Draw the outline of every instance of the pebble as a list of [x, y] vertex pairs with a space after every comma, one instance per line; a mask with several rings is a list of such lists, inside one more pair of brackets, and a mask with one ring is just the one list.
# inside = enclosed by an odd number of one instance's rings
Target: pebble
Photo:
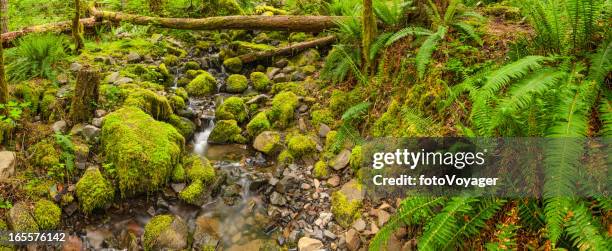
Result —
[[366, 223], [363, 219], [359, 218], [353, 223], [352, 227], [358, 231], [360, 232], [364, 231], [366, 227]]
[[302, 183], [301, 186], [302, 189], [307, 190], [311, 188], [311, 185], [310, 185], [306, 183]]
[[331, 187], [337, 187], [339, 185], [340, 181], [340, 177], [338, 175], [334, 175], [328, 179], [327, 182]]

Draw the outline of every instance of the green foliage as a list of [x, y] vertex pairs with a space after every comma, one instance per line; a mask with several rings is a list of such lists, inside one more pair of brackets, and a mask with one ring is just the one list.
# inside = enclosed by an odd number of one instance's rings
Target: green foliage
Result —
[[294, 117], [295, 109], [298, 107], [299, 103], [298, 97], [292, 92], [281, 92], [274, 96], [272, 103], [272, 107], [269, 113], [267, 114], [269, 119], [274, 122], [275, 127], [280, 128], [285, 128], [295, 119]]
[[87, 169], [76, 185], [76, 192], [81, 209], [86, 213], [90, 213], [94, 210], [103, 208], [113, 200], [115, 191], [110, 182], [105, 179], [97, 168]]
[[59, 163], [47, 169], [47, 173], [50, 177], [54, 178], [59, 181], [65, 181], [66, 178], [70, 179], [75, 169], [75, 147], [69, 135], [65, 135], [60, 133], [55, 133], [55, 143], [61, 148], [60, 161], [63, 163]]
[[13, 50], [8, 51], [7, 55], [9, 63], [7, 67], [8, 77], [13, 81], [21, 81], [39, 77], [52, 80], [57, 74], [57, 66], [64, 61], [66, 57], [65, 48], [66, 41], [64, 37], [51, 34], [36, 34], [34, 35], [29, 35], [20, 39], [17, 43], [17, 47]]
[[610, 248], [610, 238], [602, 235], [602, 227], [597, 220], [594, 219], [586, 206], [582, 203], [575, 203], [572, 207], [572, 214], [573, 214], [567, 224], [567, 233], [575, 246], [581, 250], [605, 250]]
[[54, 203], [50, 201], [45, 199], [41, 199], [35, 204], [34, 209], [33, 215], [40, 229], [47, 230], [55, 230], [59, 227], [61, 219], [61, 209]]
[[507, 224], [497, 224], [496, 237], [496, 242], [486, 243], [485, 248], [490, 251], [513, 250], [517, 249], [517, 242], [516, 238], [517, 232], [520, 227], [512, 224]]
[[419, 78], [423, 79], [426, 71], [426, 68], [430, 62], [433, 52], [434, 52], [439, 41], [443, 39], [447, 31], [447, 28], [443, 26], [440, 26], [437, 31], [437, 32], [428, 37], [423, 43], [419, 49], [416, 56], [416, 62], [417, 70]]
[[440, 213], [439, 213], [434, 217], [425, 225], [423, 233], [418, 242], [420, 250], [437, 250], [446, 245], [453, 235], [460, 230], [459, 220], [464, 214], [468, 214], [473, 208], [472, 207], [473, 202], [478, 201], [474, 197], [462, 196], [460, 197], [453, 197], [445, 206]]

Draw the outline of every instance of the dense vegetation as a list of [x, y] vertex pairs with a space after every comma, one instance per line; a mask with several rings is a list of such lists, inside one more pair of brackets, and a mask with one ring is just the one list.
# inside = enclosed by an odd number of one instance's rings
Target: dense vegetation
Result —
[[[145, 16], [199, 18], [234, 15], [304, 15], [335, 16], [335, 28], [315, 33], [278, 31], [195, 31], [135, 25], [129, 22], [100, 24], [88, 29], [75, 20], [88, 15], [92, 1], [51, 1], [11, 0], [6, 11], [8, 32], [31, 26], [72, 20], [72, 34], [34, 33], [3, 44], [13, 47], [0, 50], [0, 138], [3, 150], [16, 153], [16, 172], [0, 182], [0, 229], [20, 230], [67, 229], [74, 218], [100, 214], [118, 201], [164, 193], [173, 184], [184, 184], [173, 200], [201, 207], [219, 186], [232, 187], [215, 161], [191, 154], [192, 142], [203, 114], [188, 114], [202, 100], [214, 102], [215, 125], [207, 141], [216, 144], [248, 144], [285, 172], [295, 163], [316, 186], [323, 181], [330, 196], [317, 214], [331, 213], [335, 222], [327, 225], [335, 238], [295, 238], [272, 248], [262, 245], [261, 250], [292, 247], [309, 248], [389, 250], [416, 248], [420, 250], [610, 250], [612, 246], [612, 203], [609, 194], [610, 147], [606, 145], [583, 145], [580, 139], [612, 137], [612, 1], [606, 0], [302, 0], [271, 1], [223, 0], [209, 1], [97, 0], [97, 8]], [[542, 198], [510, 198], [479, 196], [386, 198], [381, 201], [358, 196], [363, 168], [362, 146], [372, 137], [543, 137], [569, 139], [546, 150], [539, 161], [545, 167], [542, 181]], [[186, 220], [174, 215], [156, 215], [144, 229], [143, 237], [131, 237], [143, 250], [194, 247], [198, 240], [165, 241], [163, 232], [180, 235]], [[242, 64], [240, 55], [263, 52], [331, 35], [337, 37], [333, 45]], [[298, 202], [276, 203], [277, 193], [268, 188], [265, 201], [278, 206]], [[71, 205], [78, 205], [80, 213], [69, 216], [58, 212], [58, 206], [65, 210]], [[582, 196], [581, 190], [603, 184], [594, 196]], [[597, 184], [580, 184], [579, 178], [601, 181]], [[361, 220], [370, 223], [365, 231], [355, 225]], [[12, 250], [11, 246], [0, 246], [0, 250]]]

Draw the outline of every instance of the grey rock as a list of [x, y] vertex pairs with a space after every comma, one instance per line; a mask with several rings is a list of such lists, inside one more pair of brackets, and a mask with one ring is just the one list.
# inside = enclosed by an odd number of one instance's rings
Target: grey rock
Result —
[[284, 196], [277, 192], [273, 192], [271, 196], [270, 197], [270, 203], [274, 205], [284, 205], [286, 204], [286, 200], [284, 197]]
[[265, 131], [261, 133], [260, 133], [255, 139], [253, 143], [253, 147], [258, 151], [265, 153], [267, 155], [271, 155], [277, 152], [277, 151], [280, 145], [280, 135], [278, 132], [270, 131]]
[[319, 240], [313, 238], [307, 237], [303, 237], [299, 239], [298, 244], [298, 251], [317, 251], [324, 248], [323, 243]]
[[83, 66], [80, 64], [76, 62], [74, 64], [73, 62], [70, 66], [70, 71], [76, 72], [82, 69]]
[[124, 84], [131, 83], [134, 81], [132, 78], [126, 77], [122, 77], [120, 78], [113, 83], [115, 85], [120, 85]]
[[268, 68], [267, 69], [266, 74], [269, 79], [273, 79], [273, 78], [276, 74], [280, 72], [281, 69], [279, 68], [274, 67], [270, 67]]
[[318, 133], [320, 137], [326, 137], [327, 135], [331, 130], [331, 128], [325, 124], [321, 123], [319, 125], [319, 133]]
[[67, 125], [66, 121], [62, 120], [55, 122], [52, 126], [53, 131], [56, 133], [64, 133], [66, 131]]
[[331, 165], [334, 170], [340, 170], [344, 168], [348, 165], [350, 159], [351, 151], [344, 149], [333, 159], [331, 160], [329, 164]]
[[289, 81], [289, 76], [287, 74], [283, 73], [280, 73], [276, 75], [271, 79], [276, 83], [283, 82], [285, 82]]
[[289, 61], [285, 58], [283, 58], [275, 62], [274, 66], [279, 68], [283, 68], [288, 65]]
[[364, 231], [366, 227], [366, 223], [363, 219], [359, 218], [352, 224], [352, 226], [353, 228], [360, 232]]
[[103, 119], [101, 118], [96, 118], [92, 119], [92, 125], [94, 125], [96, 127], [102, 127]]
[[291, 73], [295, 71], [295, 67], [291, 66], [287, 66], [285, 67], [281, 70], [281, 74], [282, 73], [288, 74]]
[[83, 127], [82, 135], [87, 141], [91, 141], [96, 139], [99, 135], [101, 130], [97, 127], [92, 125], [87, 125]]
[[136, 63], [141, 61], [142, 59], [142, 57], [137, 53], [132, 51], [127, 55], [127, 59], [129, 63]]
[[0, 154], [0, 181], [2, 181], [9, 178], [13, 176], [15, 171], [16, 157], [16, 156], [15, 152], [7, 151], [1, 151]]
[[110, 73], [106, 78], [106, 82], [108, 83], [112, 83], [111, 84], [116, 82], [116, 81], [120, 79], [120, 77], [121, 77], [119, 72], [114, 72]]
[[106, 111], [101, 109], [97, 109], [95, 112], [95, 116], [98, 118], [104, 117], [105, 116], [107, 112]]

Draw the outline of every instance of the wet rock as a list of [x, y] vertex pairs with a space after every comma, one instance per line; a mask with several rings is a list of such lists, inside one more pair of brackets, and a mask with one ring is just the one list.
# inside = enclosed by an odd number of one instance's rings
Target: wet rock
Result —
[[66, 121], [62, 120], [55, 122], [52, 126], [53, 131], [56, 133], [62, 133], [66, 131], [67, 125]]
[[92, 125], [87, 125], [83, 127], [82, 136], [88, 141], [92, 141], [94, 140], [100, 135], [101, 129]]
[[178, 250], [187, 249], [188, 227], [184, 220], [177, 216], [165, 215], [160, 215], [151, 219], [151, 221], [145, 226], [145, 230], [143, 238], [143, 243], [145, 250], [161, 250], [163, 249]]
[[142, 59], [142, 58], [138, 53], [134, 52], [131, 52], [127, 55], [127, 59], [129, 63], [136, 63], [141, 61]]
[[285, 58], [283, 58], [275, 62], [274, 66], [278, 68], [283, 68], [288, 65], [289, 61]]
[[284, 205], [286, 204], [286, 200], [283, 195], [275, 191], [275, 193], [274, 191], [270, 197], [270, 203], [274, 205]]
[[299, 239], [298, 244], [298, 250], [301, 251], [317, 251], [324, 248], [323, 243], [319, 240], [307, 237], [303, 237]]
[[291, 66], [287, 66], [285, 67], [281, 70], [281, 74], [282, 73], [288, 74], [291, 73], [295, 71], [295, 67]]
[[[358, 250], [361, 244], [361, 241], [359, 237], [359, 233], [354, 229], [350, 228], [345, 234], [345, 236], [347, 247], [350, 251]], [[394, 249], [389, 249], [392, 250]]]
[[267, 155], [272, 155], [280, 150], [280, 139], [281, 141], [280, 133], [273, 131], [264, 131], [258, 135], [255, 139], [253, 143], [253, 147], [258, 151], [265, 153]]
[[338, 186], [340, 182], [340, 177], [338, 175], [334, 175], [328, 179], [327, 182], [329, 186], [334, 187]]
[[340, 170], [344, 168], [348, 165], [350, 159], [351, 153], [351, 151], [344, 149], [333, 159], [330, 161], [329, 165], [335, 170]]
[[291, 81], [301, 81], [305, 80], [306, 76], [304, 73], [300, 72], [294, 72], [292, 73], [291, 73], [290, 77]]
[[13, 176], [15, 172], [16, 157], [15, 152], [9, 151], [4, 151], [0, 152], [0, 181], [2, 181], [9, 178]]
[[205, 216], [201, 216], [196, 219], [194, 234], [193, 237], [193, 248], [200, 250], [214, 250], [218, 243], [219, 242], [220, 234], [219, 230], [220, 226], [219, 221], [213, 218]]
[[364, 231], [366, 227], [366, 223], [363, 219], [359, 218], [353, 223], [352, 227], [358, 231], [360, 232]]
[[62, 247], [62, 251], [79, 251], [84, 250], [83, 246], [83, 242], [80, 240], [82, 239], [77, 236], [69, 236], [63, 244]]
[[278, 73], [280, 74], [275, 75], [272, 79], [275, 83], [288, 82], [290, 78], [287, 74], [283, 73]]

